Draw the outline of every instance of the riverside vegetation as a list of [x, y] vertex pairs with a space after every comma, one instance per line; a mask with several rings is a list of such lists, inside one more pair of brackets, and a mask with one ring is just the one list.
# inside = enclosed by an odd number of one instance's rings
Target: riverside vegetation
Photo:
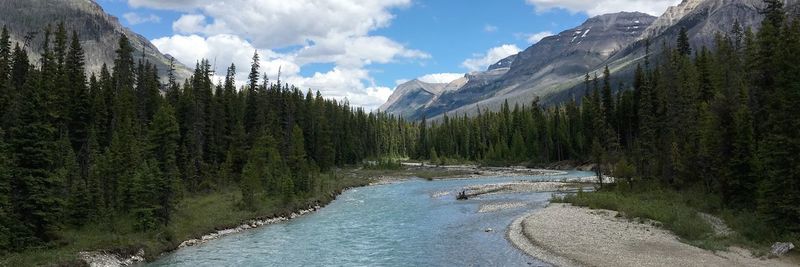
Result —
[[483, 111], [475, 117], [446, 117], [434, 123], [414, 122], [350, 107], [347, 102], [334, 101], [261, 76], [256, 53], [247, 83], [239, 88], [234, 81], [237, 66], [230, 66], [223, 82], [215, 85], [208, 60], [198, 62], [193, 76], [181, 84], [171, 75], [165, 86], [160, 83], [154, 65], [138, 58], [125, 37], [121, 38], [114, 65], [86, 79], [80, 43], [61, 26], [45, 30], [38, 42], [44, 55], [34, 63], [20, 44], [12, 45], [5, 29], [0, 37], [0, 168], [0, 265], [31, 265], [75, 260], [77, 251], [104, 249], [127, 250], [145, 248], [149, 258], [214, 228], [236, 225], [243, 219], [280, 213], [329, 200], [331, 192], [368, 181], [335, 174], [336, 169], [377, 159], [378, 165], [393, 168], [398, 164], [381, 159], [406, 157], [439, 162], [474, 161], [488, 165], [539, 164], [567, 160], [596, 163], [598, 174], [614, 174], [619, 180], [616, 185], [603, 187], [599, 192], [566, 197], [565, 202], [623, 211], [628, 216], [655, 219], [688, 240], [703, 242], [711, 227], [697, 219], [696, 210], [722, 215], [745, 242], [758, 246], [777, 239], [798, 240], [800, 213], [800, 130], [800, 84], [796, 76], [800, 73], [800, 22], [787, 19], [780, 0], [767, 0], [766, 17], [758, 32], [732, 25], [730, 32], [717, 35], [714, 49], [693, 49], [684, 31], [676, 42], [648, 52], [630, 84], [621, 84], [615, 95], [609, 74], [586, 76], [586, 95], [555, 107], [503, 105], [498, 112]]

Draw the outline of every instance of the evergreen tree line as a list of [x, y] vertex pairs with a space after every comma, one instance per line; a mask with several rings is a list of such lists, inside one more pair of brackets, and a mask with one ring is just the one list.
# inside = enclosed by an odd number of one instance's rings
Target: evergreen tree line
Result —
[[662, 44], [663, 50], [651, 55], [649, 41], [646, 59], [636, 67], [634, 78], [629, 84], [621, 84], [613, 91], [608, 67], [601, 77], [585, 75], [586, 94], [580, 101], [574, 100], [553, 108], [541, 108], [536, 101], [529, 106], [510, 106], [506, 102], [498, 112], [482, 112], [475, 117], [444, 117], [441, 122], [431, 125], [424, 122], [419, 125], [418, 145], [413, 154], [416, 158], [429, 159], [443, 155], [493, 164], [526, 163], [545, 163], [566, 160], [598, 163], [599, 178], [603, 172], [618, 172], [632, 186], [637, 180], [645, 180], [678, 190], [698, 189], [721, 199], [721, 208], [756, 212], [780, 233], [800, 232], [800, 150], [800, 64], [800, 21], [787, 19], [781, 0], [766, 0], [765, 18], [757, 34], [736, 24], [726, 33], [717, 34], [713, 51], [704, 47], [694, 51], [684, 28], [674, 44]]
[[241, 209], [254, 209], [263, 198], [282, 198], [287, 205], [297, 198], [321, 194], [323, 179], [333, 179], [333, 175], [323, 175], [337, 166], [360, 163], [365, 158], [406, 155], [417, 135], [412, 124], [381, 114], [372, 114], [350, 106], [347, 102], [324, 99], [319, 92], [303, 94], [298, 88], [277, 82], [273, 83], [260, 74], [258, 54], [254, 55], [248, 82], [238, 89], [234, 77], [237, 68], [231, 64], [223, 81], [215, 84], [209, 61], [197, 62], [195, 74], [181, 84], [177, 82], [171, 69], [167, 84], [161, 83], [155, 66], [138, 55], [124, 35], [120, 39], [113, 67], [103, 66], [99, 74], [85, 75], [85, 58], [77, 33], [69, 34], [61, 23], [53, 31], [49, 26], [44, 32], [41, 59], [35, 62], [27, 54], [29, 48], [11, 44], [8, 31], [4, 26], [0, 39], [0, 228], [0, 253], [47, 245], [58, 239], [60, 229], [128, 217], [139, 231], [154, 230], [169, 224], [178, 200], [185, 196], [236, 188], [241, 190]]

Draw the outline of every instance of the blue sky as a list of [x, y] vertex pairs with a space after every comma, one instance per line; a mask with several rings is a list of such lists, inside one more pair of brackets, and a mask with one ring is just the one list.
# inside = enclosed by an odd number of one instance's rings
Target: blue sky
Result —
[[617, 11], [642, 11], [656, 15], [678, 0], [566, 0], [562, 1], [536, 0], [465, 1], [453, 0], [347, 0], [339, 1], [317, 0], [229, 0], [223, 1], [201, 0], [97, 0], [109, 14], [119, 17], [123, 24], [151, 40], [162, 52], [170, 54], [189, 66], [202, 57], [216, 58], [219, 72], [233, 62], [242, 74], [238, 78], [243, 82], [253, 51], [257, 49], [262, 56], [262, 70], [274, 80], [280, 67], [283, 80], [305, 88], [322, 91], [328, 97], [347, 98], [352, 104], [372, 109], [380, 105], [389, 95], [398, 82], [421, 77], [429, 81], [447, 82], [467, 72], [480, 70], [501, 58], [525, 49], [541, 37], [580, 25], [590, 16]]

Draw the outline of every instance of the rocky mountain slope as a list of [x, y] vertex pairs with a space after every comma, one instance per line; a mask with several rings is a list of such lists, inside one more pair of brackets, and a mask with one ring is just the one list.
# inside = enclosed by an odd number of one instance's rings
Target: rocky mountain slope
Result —
[[[640, 13], [619, 13], [603, 15], [588, 19], [584, 24], [545, 39], [514, 56], [503, 75], [484, 83], [447, 90], [425, 107], [405, 114], [412, 114], [409, 119], [434, 118], [445, 113], [474, 114], [479, 109], [496, 109], [507, 100], [510, 104], [529, 104], [536, 98], [540, 98], [542, 104], [555, 104], [574, 97], [580, 97], [584, 91], [582, 82], [586, 73], [601, 73], [606, 65], [612, 70], [613, 84], [629, 81], [636, 64], [643, 60], [645, 53], [645, 38], [650, 40], [652, 51], [660, 51], [663, 44], [672, 45], [682, 27], [687, 29], [693, 47], [712, 46], [714, 35], [720, 32], [729, 32], [736, 21], [744, 27], [757, 28], [763, 18], [760, 12], [764, 5], [762, 0], [685, 0], [678, 5], [670, 8], [659, 18]], [[790, 14], [800, 14], [799, 0], [784, 0]], [[495, 65], [495, 69], [503, 69], [509, 61], [505, 59]], [[404, 110], [401, 106], [393, 110]]]
[[407, 117], [411, 116], [413, 113], [429, 104], [440, 95], [448, 84], [442, 83], [429, 83], [423, 82], [417, 79], [414, 79], [398, 86], [390, 97], [387, 102], [382, 105], [379, 110], [400, 116]]
[[[476, 107], [487, 108], [499, 107], [507, 98], [510, 102], [529, 104], [535, 96], [543, 96], [549, 94], [553, 86], [559, 86], [562, 82], [571, 78], [582, 76], [637, 39], [641, 34], [656, 18], [642, 13], [622, 12], [594, 17], [577, 27], [546, 38], [517, 55], [504, 59], [493, 65], [487, 71], [465, 75], [470, 81], [458, 89], [446, 91], [423, 109], [402, 114], [412, 114], [409, 119], [418, 119], [424, 116], [430, 118], [447, 113], [470, 114], [477, 111]], [[400, 106], [394, 110], [403, 110]]]
[[[38, 58], [43, 37], [44, 28], [48, 25], [54, 27], [58, 23], [63, 21], [68, 31], [77, 30], [86, 55], [87, 71], [98, 73], [103, 63], [112, 64], [121, 34], [127, 35], [140, 57], [143, 51], [146, 59], [157, 66], [161, 74], [165, 75], [169, 67], [169, 61], [171, 57], [160, 53], [157, 48], [144, 37], [122, 26], [117, 18], [108, 14], [93, 0], [0, 0], [0, 26], [5, 25], [10, 31], [12, 38], [12, 42], [27, 43], [27, 47], [32, 57]], [[176, 62], [176, 76], [181, 79], [189, 77], [192, 73], [191, 69]]]

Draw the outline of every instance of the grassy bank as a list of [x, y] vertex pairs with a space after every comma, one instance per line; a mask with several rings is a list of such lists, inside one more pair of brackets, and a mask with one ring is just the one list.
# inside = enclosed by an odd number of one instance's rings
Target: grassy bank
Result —
[[396, 167], [392, 164], [391, 168], [378, 167], [374, 168], [345, 169], [337, 172], [336, 179], [325, 179], [321, 189], [317, 194], [297, 197], [287, 205], [280, 196], [261, 198], [257, 210], [251, 211], [240, 207], [241, 191], [235, 186], [206, 194], [186, 196], [178, 204], [169, 225], [156, 231], [142, 232], [134, 230], [134, 218], [119, 218], [110, 222], [106, 220], [77, 229], [66, 228], [62, 230], [60, 241], [49, 246], [6, 255], [0, 258], [0, 266], [82, 266], [84, 263], [78, 259], [78, 252], [102, 250], [127, 255], [134, 255], [140, 248], [145, 250], [146, 257], [151, 260], [164, 252], [172, 251], [182, 242], [217, 230], [231, 228], [241, 225], [245, 221], [260, 218], [280, 217], [317, 204], [324, 205], [335, 199], [336, 195], [346, 188], [365, 186], [378, 177], [417, 177], [431, 179], [468, 174], [463, 171], [456, 171], [438, 168], [416, 168]]
[[[561, 203], [570, 203], [577, 206], [587, 207], [593, 209], [603, 209], [619, 211], [620, 215], [626, 218], [643, 222], [647, 219], [661, 223], [662, 227], [673, 232], [685, 242], [708, 250], [724, 250], [733, 245], [746, 247], [759, 254], [766, 253], [771, 243], [779, 241], [783, 242], [788, 241], [797, 244], [800, 239], [797, 235], [778, 234], [752, 211], [738, 211], [723, 209], [719, 199], [698, 191], [677, 191], [663, 188], [656, 185], [643, 185], [635, 190], [618, 190], [610, 186], [597, 192], [583, 192], [553, 197], [552, 202]], [[698, 212], [703, 212], [719, 217], [734, 231], [731, 235], [716, 235], [712, 225], [700, 216]]]
[[134, 231], [133, 218], [123, 218], [108, 222], [100, 222], [77, 229], [64, 229], [61, 240], [56, 244], [23, 252], [6, 255], [0, 260], [0, 266], [30, 266], [45, 265], [80, 266], [84, 263], [77, 259], [78, 252], [83, 251], [103, 250], [131, 255], [143, 247], [148, 258], [152, 259], [164, 252], [174, 250], [182, 241], [198, 237], [215, 230], [235, 227], [245, 221], [257, 218], [266, 218], [286, 215], [294, 211], [318, 204], [328, 204], [342, 190], [346, 188], [367, 185], [370, 181], [368, 177], [361, 175], [343, 175], [335, 180], [327, 180], [320, 191], [313, 195], [298, 197], [287, 205], [278, 197], [261, 198], [257, 210], [253, 211], [239, 208], [241, 197], [240, 191], [235, 187], [207, 194], [185, 197], [180, 202], [170, 224], [156, 231], [144, 232]]

